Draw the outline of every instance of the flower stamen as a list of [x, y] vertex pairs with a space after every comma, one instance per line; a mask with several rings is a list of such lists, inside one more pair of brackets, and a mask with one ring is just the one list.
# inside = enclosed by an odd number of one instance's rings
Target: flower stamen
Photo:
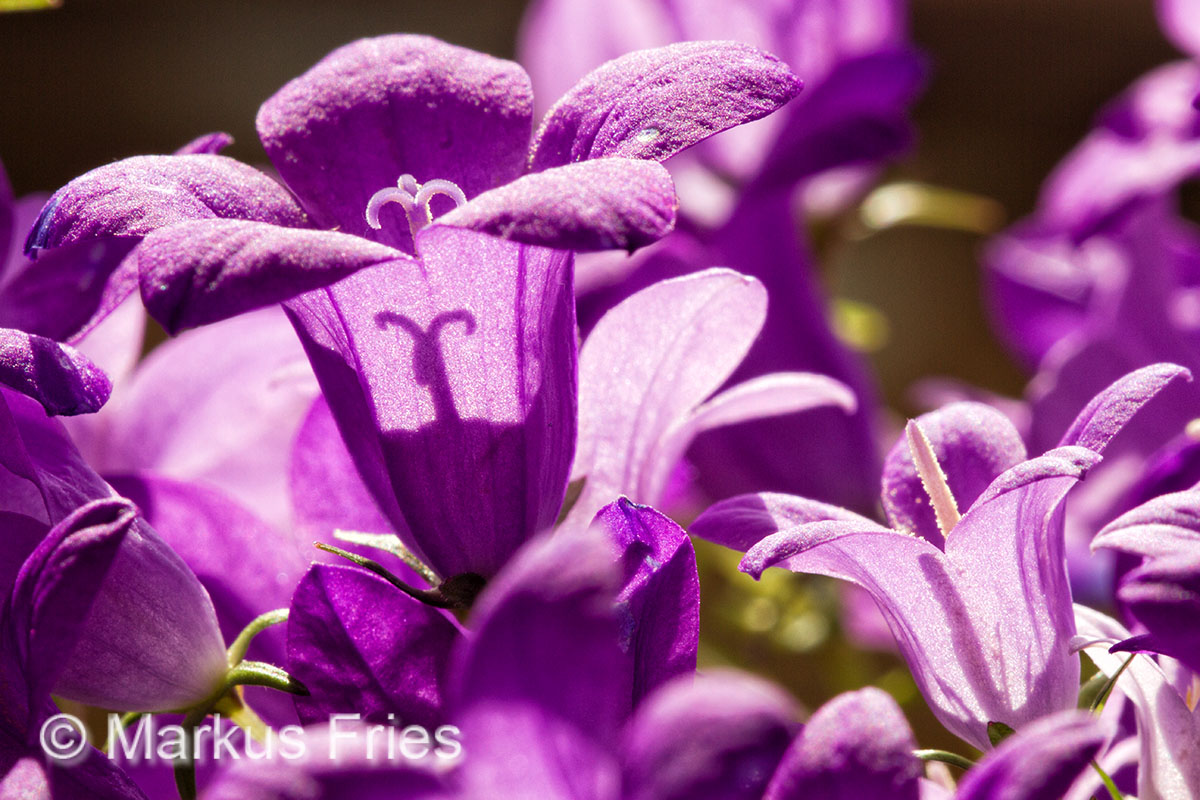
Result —
[[433, 197], [440, 194], [451, 198], [458, 207], [468, 202], [461, 188], [451, 181], [443, 179], [434, 179], [420, 185], [411, 174], [404, 174], [398, 179], [396, 187], [385, 187], [374, 194], [368, 202], [365, 213], [366, 221], [371, 228], [379, 230], [383, 227], [379, 217], [381, 207], [390, 202], [398, 203], [404, 208], [413, 239], [419, 231], [433, 221], [433, 215], [430, 204]]
[[930, 499], [940, 531], [946, 537], [961, 518], [956, 502], [949, 487], [946, 476], [937, 460], [931, 444], [915, 420], [910, 420], [906, 427], [906, 435], [910, 452], [923, 486]]

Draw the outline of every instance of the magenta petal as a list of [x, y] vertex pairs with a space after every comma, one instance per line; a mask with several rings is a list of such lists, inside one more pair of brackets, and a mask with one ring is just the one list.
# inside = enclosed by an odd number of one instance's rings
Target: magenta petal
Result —
[[13, 587], [8, 618], [28, 683], [28, 713], [36, 715], [49, 696], [86, 629], [85, 623], [118, 553], [118, 549], [131, 529], [137, 510], [127, 501], [113, 498], [94, 501], [82, 507], [55, 526], [25, 562]]
[[402, 252], [343, 233], [293, 229], [262, 223], [237, 220], [204, 220], [175, 225], [149, 234], [134, 253], [138, 266], [142, 299], [148, 311], [171, 334], [281, 302], [303, 293], [330, 284], [361, 269], [391, 261], [412, 259]]
[[96, 412], [107, 400], [112, 388], [108, 377], [89, 360], [73, 348], [43, 337], [29, 334], [16, 330], [0, 328], [0, 382], [39, 402], [49, 415], [72, 415]]
[[616, 765], [611, 755], [620, 726], [631, 710], [630, 658], [619, 649], [619, 625], [613, 610], [617, 580], [611, 544], [596, 532], [566, 532], [536, 540], [523, 548], [479, 598], [472, 619], [473, 637], [462, 641], [454, 656], [451, 684], [456, 724], [461, 728], [465, 754], [459, 770], [466, 797], [496, 797], [517, 786], [530, 796], [588, 800], [614, 797], [617, 782]]
[[287, 190], [262, 172], [226, 157], [214, 155], [185, 155], [177, 156], [139, 156], [97, 168], [60, 189], [50, 198], [26, 241], [26, 252], [63, 246], [75, 242], [109, 236], [143, 236], [158, 228], [189, 220], [220, 218], [255, 220], [293, 227], [308, 227], [307, 217]]
[[313, 564], [293, 595], [288, 625], [288, 666], [290, 673], [306, 685], [312, 695], [295, 699], [301, 722], [312, 725], [338, 713], [361, 714], [373, 722], [391, 722], [401, 727], [417, 723], [432, 729], [444, 722], [442, 685], [451, 648], [460, 637], [457, 627], [439, 611], [416, 601], [381, 578], [358, 568]]
[[1094, 397], [1078, 415], [1060, 441], [1059, 446], [1072, 445], [1086, 447], [1101, 454], [1109, 442], [1125, 426], [1138, 410], [1169, 384], [1180, 377], [1191, 381], [1191, 372], [1180, 366], [1162, 363], [1143, 367], [1119, 379], [1106, 389]]
[[394, 241], [386, 228], [381, 233], [369, 229], [364, 215], [369, 199], [379, 190], [396, 184], [401, 175], [411, 174], [420, 184], [438, 178], [456, 183], [469, 198], [516, 178], [521, 173], [532, 124], [532, 92], [524, 70], [512, 63], [423, 36], [395, 35], [357, 41], [332, 52], [306, 73], [287, 84], [261, 107], [257, 121], [258, 133], [275, 167], [322, 226], [396, 245], [409, 238], [406, 230]]
[[756, 677], [733, 672], [716, 671], [694, 678], [680, 678], [649, 697], [627, 729], [624, 752], [625, 800], [761, 800], [772, 775], [798, 728], [799, 711], [793, 699], [775, 686]]
[[1160, 25], [1163, 31], [1176, 46], [1194, 56], [1200, 56], [1200, 21], [1197, 17], [1195, 3], [1190, 0], [1156, 0], [1156, 9]]
[[586, 76], [546, 114], [532, 148], [531, 169], [537, 171], [581, 160], [612, 156], [660, 161], [720, 131], [765, 116], [788, 102], [800, 91], [802, 83], [783, 62], [748, 45], [731, 42], [687, 42], [628, 54], [607, 63]]
[[213, 132], [196, 138], [175, 151], [175, 155], [207, 154], [216, 155], [222, 150], [233, 144], [232, 136], [223, 132]]
[[1074, 782], [1090, 765], [1106, 741], [1106, 731], [1095, 716], [1082, 711], [1065, 711], [1037, 721], [1018, 731], [967, 773], [959, 785], [955, 800], [1045, 800], [1063, 797]]
[[418, 236], [421, 264], [380, 266], [359, 273], [326, 290], [302, 296], [288, 306], [342, 434], [367, 487], [407, 544], [443, 578], [469, 572], [491, 577], [523, 542], [555, 522], [565, 491], [575, 432], [576, 351], [569, 253], [519, 245], [469, 231], [434, 224]]
[[[938, 462], [946, 476], [950, 490], [960, 509], [969, 508], [995, 478], [1008, 469], [1026, 458], [1026, 450], [1020, 435], [1006, 416], [996, 409], [977, 403], [956, 403], [920, 417], [915, 421], [928, 440]], [[943, 542], [928, 496], [916, 469], [906, 437], [901, 437], [885, 458], [882, 482], [884, 507], [892, 527], [921, 536], [941, 547]]]
[[857, 800], [861, 798], [887, 798], [897, 800], [918, 800], [922, 764], [913, 754], [916, 742], [900, 708], [890, 696], [879, 689], [869, 688], [836, 696], [815, 712], [781, 761], [763, 800], [801, 800], [820, 797], [824, 800]]
[[688, 529], [691, 534], [743, 553], [768, 536], [803, 523], [836, 520], [867, 526], [877, 525], [873, 521], [840, 507], [807, 499], [779, 493], [761, 493], [733, 497], [711, 506], [696, 519]]
[[624, 158], [604, 158], [566, 165], [531, 174], [484, 193], [438, 219], [438, 223], [468, 228], [519, 242], [576, 251], [619, 249], [633, 250], [658, 240], [673, 228], [677, 203], [673, 183], [667, 170], [656, 163]]
[[624, 574], [618, 605], [622, 619], [623, 646], [634, 658], [633, 704], [637, 704], [656, 687], [676, 676], [695, 672], [699, 636], [699, 614], [700, 590], [694, 549], [688, 536], [676, 523], [648, 506], [640, 506], [622, 498], [598, 512], [593, 527], [603, 528], [617, 546]]

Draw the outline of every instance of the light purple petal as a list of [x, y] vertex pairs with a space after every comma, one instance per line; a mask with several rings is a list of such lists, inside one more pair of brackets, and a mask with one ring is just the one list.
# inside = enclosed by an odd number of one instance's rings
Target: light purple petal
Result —
[[271, 524], [286, 530], [291, 524], [291, 504], [286, 480], [292, 441], [319, 388], [291, 326], [280, 309], [267, 309], [185, 333], [156, 347], [97, 418], [105, 427], [91, 437], [85, 452], [91, 464], [106, 474], [149, 470], [173, 478], [214, 484]]
[[296, 709], [305, 725], [329, 720], [332, 714], [361, 714], [371, 722], [390, 722], [402, 727], [415, 723], [433, 729], [447, 720], [443, 708], [443, 682], [451, 649], [460, 636], [457, 626], [438, 611], [415, 600], [381, 578], [358, 568], [314, 564], [295, 591], [288, 623], [288, 670], [310, 690], [312, 696], [296, 698]]
[[1092, 543], [1093, 548], [1109, 548], [1144, 557], [1168, 556], [1178, 552], [1200, 547], [1200, 491], [1194, 489], [1156, 497], [1127, 512], [1109, 524], [1096, 535]]
[[47, 203], [26, 242], [26, 252], [61, 247], [75, 242], [111, 236], [139, 237], [165, 226], [191, 220], [220, 218], [253, 220], [295, 227], [308, 227], [308, 219], [285, 188], [258, 170], [225, 157], [214, 155], [184, 155], [180, 156], [140, 156], [106, 165], [81, 176], [55, 193]]
[[688, 527], [691, 534], [744, 553], [767, 536], [809, 522], [838, 520], [866, 526], [876, 526], [875, 522], [838, 506], [779, 493], [760, 493], [729, 498], [709, 507]]
[[1156, 9], [1160, 25], [1163, 31], [1174, 44], [1182, 50], [1200, 58], [1200, 7], [1192, 0], [1156, 0]]
[[586, 478], [583, 491], [570, 516], [577, 519], [589, 520], [601, 506], [624, 494], [638, 501], [655, 504], [663, 487], [651, 484], [651, 477], [661, 480], [663, 476], [653, 458], [665, 436], [722, 385], [739, 363], [760, 330], [767, 300], [760, 283], [730, 270], [714, 269], [652, 285], [622, 302], [596, 325], [580, 352], [579, 447], [571, 475]]
[[0, 382], [39, 402], [49, 415], [72, 415], [96, 412], [107, 401], [112, 388], [108, 377], [88, 359], [73, 348], [43, 337], [29, 334], [16, 330], [0, 328]]
[[[968, 509], [997, 476], [1026, 458], [1025, 446], [1019, 434], [1005, 415], [990, 406], [974, 403], [956, 403], [918, 418], [916, 422], [928, 440], [960, 510]], [[890, 524], [895, 528], [921, 536], [941, 547], [944, 543], [927, 494], [912, 458], [906, 437], [901, 437], [885, 458], [882, 482], [884, 507]]]
[[798, 728], [799, 711], [794, 700], [779, 688], [758, 678], [736, 672], [714, 671], [695, 678], [685, 677], [673, 681], [647, 700], [627, 729], [624, 750], [624, 799], [636, 800], [760, 800], [773, 773]]
[[175, 151], [175, 155], [206, 154], [214, 155], [233, 144], [233, 139], [230, 134], [222, 132], [213, 132], [196, 138]]
[[401, 175], [411, 174], [420, 184], [438, 178], [456, 183], [468, 198], [513, 180], [521, 173], [532, 126], [532, 97], [527, 75], [518, 65], [423, 36], [395, 35], [362, 40], [335, 50], [306, 73], [287, 84], [261, 107], [257, 121], [258, 133], [275, 167], [321, 225], [409, 249], [409, 231], [371, 230], [364, 216], [369, 199], [379, 190], [396, 184]]
[[565, 165], [522, 177], [513, 182], [481, 194], [463, 206], [440, 217], [437, 223], [467, 228], [519, 242], [576, 251], [619, 249], [633, 250], [658, 240], [673, 228], [677, 203], [671, 175], [657, 163], [624, 158], [603, 158]]
[[623, 571], [623, 585], [617, 599], [621, 623], [623, 649], [632, 655], [634, 663], [633, 704], [637, 704], [658, 686], [676, 676], [695, 672], [699, 638], [699, 614], [700, 590], [694, 549], [688, 536], [676, 523], [648, 506], [640, 506], [622, 498], [598, 512], [592, 527], [600, 527], [617, 546]]
[[1169, 384], [1178, 378], [1191, 379], [1191, 373], [1185, 368], [1172, 364], [1154, 364], [1135, 371], [1123, 377], [1099, 394], [1079, 413], [1074, 422], [1062, 437], [1058, 446], [1074, 445], [1086, 447], [1101, 454], [1112, 439], [1144, 405]]
[[465, 797], [492, 797], [518, 786], [530, 796], [584, 800], [614, 797], [618, 773], [612, 754], [620, 726], [630, 711], [632, 664], [619, 648], [619, 628], [613, 610], [617, 579], [611, 544], [593, 532], [565, 532], [529, 543], [481, 595], [473, 613], [474, 638], [464, 641], [455, 654], [451, 683], [456, 723], [462, 731], [465, 756], [459, 771]]
[[607, 156], [649, 159], [660, 161], [722, 130], [765, 116], [790, 101], [800, 90], [802, 83], [780, 60], [747, 45], [730, 42], [688, 42], [632, 53], [605, 64], [584, 78], [548, 112], [539, 130], [531, 153], [531, 169], [536, 171], [573, 162]]
[[150, 314], [171, 334], [285, 301], [308, 291], [329, 285], [363, 268], [398, 260], [412, 262], [408, 254], [349, 235], [330, 231], [297, 230], [263, 223], [234, 220], [204, 220], [178, 224], [149, 234], [131, 257], [137, 259], [142, 300]]
[[[1161, 666], [1148, 657], [1132, 656], [1133, 660], [1117, 682], [1116, 691], [1123, 692], [1134, 705], [1141, 748], [1138, 772], [1137, 797], [1156, 800], [1200, 794], [1200, 762], [1195, 757], [1197, 731], [1200, 727], [1200, 714], [1190, 708], [1168, 680]], [[1097, 643], [1086, 648], [1085, 652], [1105, 675], [1112, 676], [1131, 655], [1108, 653], [1109, 644], [1129, 638], [1129, 631], [1113, 619], [1083, 606], [1075, 606], [1079, 638]]]
[[889, 798], [918, 800], [922, 764], [913, 754], [916, 744], [910, 727], [896, 702], [881, 689], [869, 688], [836, 696], [815, 712], [784, 756], [763, 800], [800, 800], [819, 797], [825, 800], [857, 800], [861, 798]]
[[288, 306], [338, 425], [366, 485], [407, 545], [443, 578], [472, 571], [490, 577], [526, 539], [555, 522], [565, 491], [575, 432], [576, 351], [569, 253], [519, 245], [465, 230], [434, 225], [419, 235], [421, 265], [385, 265], [359, 273], [328, 289], [302, 296]]
[[955, 800], [1049, 800], [1062, 797], [1098, 754], [1106, 739], [1105, 729], [1094, 715], [1081, 711], [1066, 711], [1036, 721], [1014, 734], [967, 773], [959, 785]]

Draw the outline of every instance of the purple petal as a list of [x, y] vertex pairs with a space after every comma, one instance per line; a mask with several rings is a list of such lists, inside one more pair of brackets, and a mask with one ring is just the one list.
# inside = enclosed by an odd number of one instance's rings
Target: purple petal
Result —
[[617, 546], [624, 574], [618, 601], [622, 622], [622, 646], [634, 656], [633, 705], [637, 704], [655, 688], [676, 676], [695, 672], [699, 636], [699, 612], [700, 590], [694, 549], [686, 533], [674, 522], [648, 506], [639, 506], [623, 498], [599, 511], [593, 525], [604, 529]]
[[613, 608], [617, 578], [611, 544], [595, 533], [565, 532], [529, 543], [481, 595], [473, 613], [474, 638], [463, 641], [455, 655], [451, 683], [457, 719], [467, 752], [460, 770], [465, 796], [490, 797], [517, 786], [531, 796], [592, 800], [615, 796], [617, 767], [611, 755], [619, 728], [630, 711], [631, 681], [630, 659], [618, 647], [619, 631]]
[[758, 678], [734, 672], [715, 671], [695, 678], [685, 677], [672, 682], [647, 700], [627, 729], [624, 764], [625, 799], [634, 800], [759, 800], [798, 727], [798, 709], [793, 699], [777, 687]]
[[147, 235], [132, 257], [137, 259], [142, 299], [151, 315], [171, 334], [277, 303], [330, 284], [361, 269], [397, 260], [411, 262], [411, 256], [354, 236], [330, 231], [296, 230], [263, 223], [234, 220], [205, 220], [178, 224]]
[[1137, 649], [1161, 653], [1178, 659], [1194, 671], [1200, 673], [1200, 627], [1196, 623], [1200, 609], [1200, 557], [1194, 547], [1190, 551], [1155, 559], [1128, 574], [1118, 590], [1119, 597], [1136, 619], [1150, 631], [1150, 639], [1141, 643]]
[[1195, 56], [1200, 56], [1200, 22], [1197, 17], [1195, 3], [1191, 0], [1156, 0], [1156, 9], [1160, 26], [1169, 39], [1180, 49]]
[[761, 493], [730, 498], [711, 506], [698, 517], [688, 529], [691, 534], [743, 553], [768, 536], [805, 523], [836, 520], [867, 526], [877, 525], [873, 521], [837, 506], [784, 494], [772, 493]]
[[105, 427], [93, 436], [85, 453], [96, 468], [107, 474], [147, 470], [186, 481], [201, 481], [213, 484], [281, 530], [291, 525], [291, 505], [286, 478], [292, 441], [319, 388], [293, 330], [281, 309], [267, 309], [192, 331], [157, 346], [98, 417]]
[[401, 175], [411, 174], [420, 184], [438, 178], [456, 183], [469, 198], [514, 179], [522, 172], [532, 123], [532, 100], [528, 77], [518, 65], [422, 36], [396, 35], [358, 41], [334, 51], [303, 75], [287, 84], [261, 107], [257, 121], [258, 133], [274, 165], [321, 225], [408, 249], [408, 232], [373, 231], [367, 224], [364, 213], [370, 198], [380, 189], [396, 185]]
[[576, 251], [618, 249], [633, 250], [658, 240], [673, 228], [677, 203], [671, 175], [659, 164], [626, 158], [603, 158], [557, 167], [522, 177], [513, 182], [481, 194], [463, 206], [440, 217], [437, 223], [467, 228], [519, 242]]
[[288, 669], [312, 692], [310, 697], [296, 698], [296, 708], [305, 725], [329, 720], [331, 714], [358, 713], [375, 722], [385, 722], [394, 713], [394, 725], [420, 724], [432, 729], [443, 722], [443, 679], [451, 649], [460, 636], [458, 628], [440, 612], [413, 599], [379, 577], [358, 568], [314, 564], [295, 591], [288, 623]]
[[967, 773], [959, 785], [955, 800], [1046, 800], [1063, 797], [1074, 782], [1090, 765], [1106, 741], [1106, 732], [1096, 716], [1080, 711], [1065, 711], [1037, 721], [1018, 731]]
[[0, 329], [0, 382], [39, 402], [49, 415], [72, 415], [96, 412], [107, 401], [112, 388], [108, 377], [88, 359], [71, 347], [46, 338], [10, 329]]
[[784, 756], [763, 800], [797, 800], [820, 797], [824, 800], [854, 800], [871, 797], [918, 800], [922, 764], [913, 754], [916, 743], [903, 713], [891, 697], [880, 689], [869, 688], [840, 695], [819, 708]]
[[580, 419], [579, 448], [571, 474], [586, 478], [583, 492], [571, 513], [573, 519], [590, 519], [599, 507], [622, 494], [653, 505], [664, 488], [651, 482], [652, 476], [662, 480], [664, 470], [654, 460], [664, 438], [731, 375], [760, 330], [767, 300], [760, 283], [730, 270], [715, 269], [655, 284], [630, 297], [608, 313], [596, 326], [580, 351]]
[[223, 132], [213, 132], [196, 138], [175, 151], [175, 155], [207, 154], [212, 155], [219, 154], [223, 150], [233, 144], [232, 136]]
[[535, 139], [530, 163], [533, 171], [608, 155], [660, 161], [722, 130], [765, 116], [791, 100], [801, 90], [802, 82], [779, 60], [752, 47], [732, 42], [688, 42], [632, 53], [605, 64], [585, 77], [548, 112]]
[[145, 522], [138, 519], [126, 534], [106, 579], [91, 608], [77, 646], [54, 686], [55, 695], [107, 709], [163, 711], [187, 708], [209, 697], [222, 684], [227, 668], [225, 648], [212, 604], [204, 588], [183, 561]]
[[85, 622], [112, 567], [122, 543], [132, 530], [137, 511], [129, 502], [114, 498], [94, 501], [80, 508], [53, 528], [24, 563], [12, 589], [11, 605], [6, 616], [13, 632], [28, 684], [27, 708], [30, 715], [38, 714], [82, 638], [87, 636]]
[[[990, 406], [974, 403], [956, 403], [918, 418], [916, 422], [931, 444], [936, 459], [946, 476], [950, 490], [960, 509], [968, 509], [997, 476], [1026, 458], [1025, 446], [1019, 434], [1005, 415]], [[940, 547], [945, 544], [927, 494], [912, 458], [906, 437], [901, 437], [885, 458], [883, 476], [883, 503], [890, 524], [895, 528], [921, 536]]]
[[555, 521], [564, 496], [574, 443], [576, 354], [569, 253], [518, 245], [469, 231], [434, 225], [420, 233], [420, 266], [386, 265], [358, 273], [331, 288], [292, 300], [289, 310], [348, 447], [368, 488], [407, 546], [444, 578], [467, 572], [493, 576], [520, 544]]
[[1101, 453], [1116, 434], [1125, 426], [1138, 410], [1175, 379], [1180, 378], [1191, 380], [1191, 373], [1185, 368], [1172, 364], [1154, 364], [1137, 370], [1123, 377], [1099, 394], [1081, 411], [1060, 441], [1059, 446], [1074, 445], [1085, 447]]
[[113, 163], [87, 173], [56, 192], [47, 203], [26, 242], [26, 252], [60, 247], [76, 242], [110, 236], [141, 237], [161, 227], [186, 221], [219, 218], [253, 220], [295, 227], [308, 227], [308, 219], [285, 188], [258, 170], [220, 155], [184, 155], [180, 156], [140, 156]]

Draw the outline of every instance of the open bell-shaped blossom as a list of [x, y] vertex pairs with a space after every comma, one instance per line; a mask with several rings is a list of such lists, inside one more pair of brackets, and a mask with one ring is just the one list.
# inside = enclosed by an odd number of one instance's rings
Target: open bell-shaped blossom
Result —
[[[151, 314], [172, 332], [279, 302], [372, 265], [405, 264], [416, 269], [417, 233], [434, 220], [522, 242], [568, 249], [635, 248], [660, 238], [674, 223], [675, 197], [670, 176], [656, 162], [716, 132], [772, 112], [799, 92], [800, 82], [779, 61], [748, 46], [725, 42], [677, 45], [653, 53], [674, 89], [644, 105], [637, 125], [622, 125], [614, 113], [606, 125], [582, 124], [577, 113], [604, 113], [586, 96], [562, 103], [533, 137], [533, 103], [528, 78], [518, 65], [421, 36], [397, 35], [363, 40], [341, 47], [264, 103], [257, 118], [260, 138], [287, 188], [257, 170], [213, 153], [130, 158], [92, 171], [53, 194], [25, 242], [31, 254], [105, 240], [138, 244], [109, 278], [93, 318], [107, 314], [120, 300], [139, 290]], [[607, 107], [618, 107], [636, 90], [624, 83], [636, 64], [627, 64], [603, 75]]]
[[977, 404], [955, 404], [909, 423], [905, 441], [892, 452], [884, 478], [885, 503], [895, 528], [890, 529], [845, 510], [801, 498], [769, 494], [743, 496], [719, 503], [695, 520], [691, 533], [747, 552], [740, 568], [757, 577], [770, 566], [837, 577], [867, 589], [884, 615], [922, 693], [943, 725], [981, 750], [990, 747], [987, 726], [994, 721], [1015, 728], [1074, 705], [1078, 691], [1080, 663], [1069, 645], [1075, 631], [1071, 594], [1065, 567], [1062, 500], [1097, 461], [1106, 444], [1147, 400], [1186, 371], [1172, 365], [1157, 365], [1127, 376], [1099, 395], [1081, 412], [1056, 449], [1029, 459], [1015, 431], [996, 436], [1007, 424], [996, 410]]

